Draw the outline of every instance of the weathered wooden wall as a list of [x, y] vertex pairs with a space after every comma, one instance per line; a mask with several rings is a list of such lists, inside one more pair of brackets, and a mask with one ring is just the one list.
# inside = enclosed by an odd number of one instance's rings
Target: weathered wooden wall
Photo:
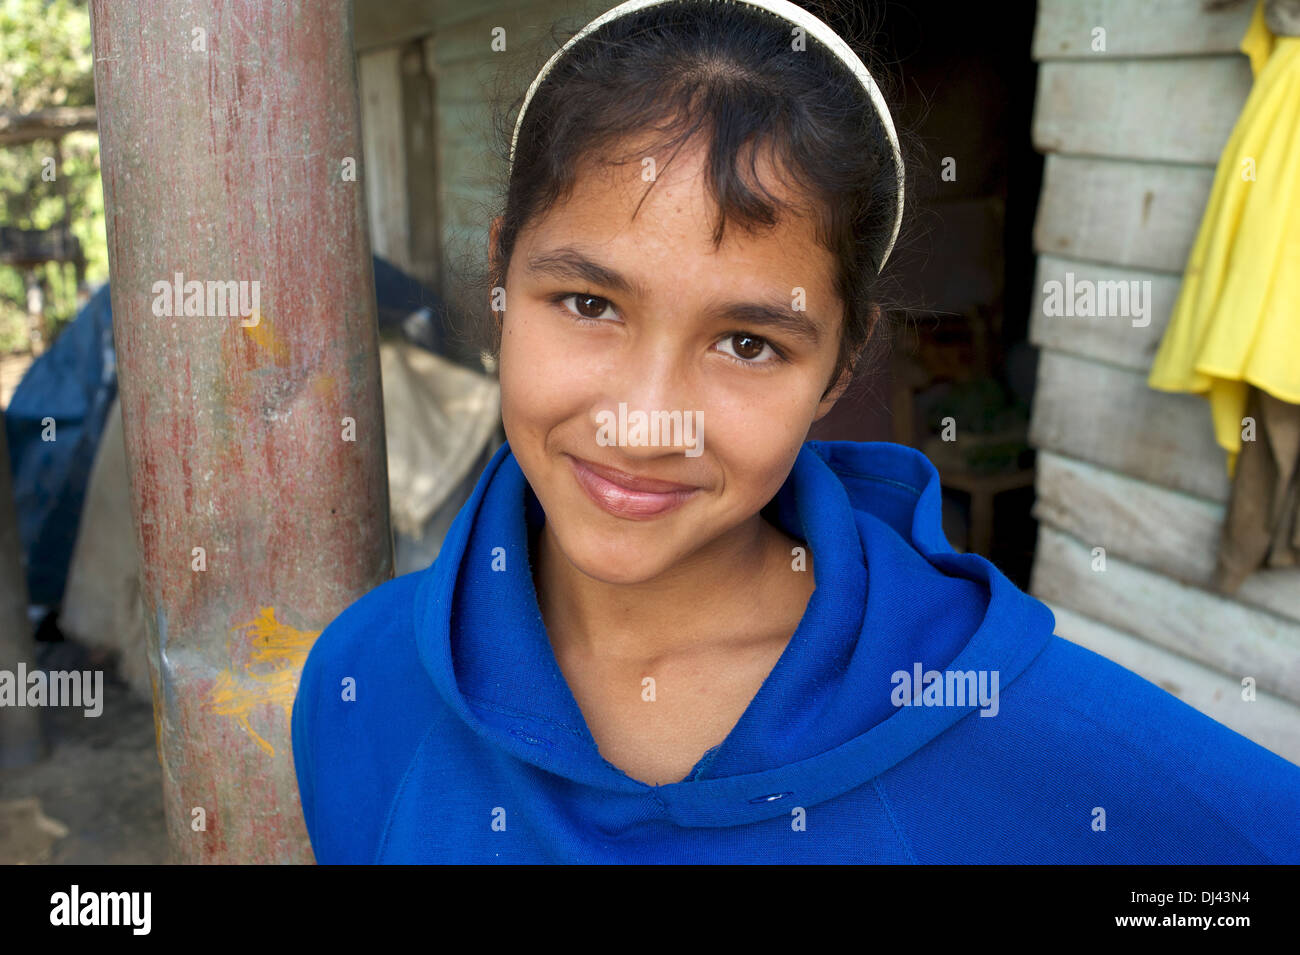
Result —
[[[1145, 379], [1171, 314], [1220, 155], [1252, 84], [1249, 63], [1237, 50], [1254, 3], [1212, 14], [1197, 0], [1134, 3], [1129, 0], [1040, 0], [1033, 49], [1040, 70], [1032, 138], [1047, 160], [1034, 239], [1039, 258], [1030, 340], [1042, 350], [1030, 439], [1040, 451], [1035, 515], [1042, 522], [1031, 590], [1057, 612], [1057, 633], [1113, 659], [1293, 762], [1300, 762], [1300, 571], [1259, 571], [1230, 599], [1209, 586], [1230, 486], [1205, 399], [1151, 390]], [[1151, 282], [1150, 323], [1144, 326], [1128, 317], [1084, 318], [1045, 315], [1045, 282], [1077, 280]], [[1242, 700], [1242, 679], [1254, 678], [1259, 698]], [[1093, 51], [1094, 29], [1105, 28], [1106, 51]], [[1097, 547], [1105, 548], [1105, 571], [1093, 570]]]
[[[568, 19], [580, 25], [598, 12], [593, 4], [566, 0], [354, 0], [366, 165], [370, 172], [367, 194], [374, 251], [431, 283], [456, 308], [464, 310], [487, 307], [466, 298], [465, 275], [485, 262], [488, 227], [504, 171], [493, 144], [492, 101], [500, 88], [510, 97], [521, 94], [541, 63], [539, 42], [557, 20]], [[504, 29], [504, 50], [493, 49], [494, 28]]]

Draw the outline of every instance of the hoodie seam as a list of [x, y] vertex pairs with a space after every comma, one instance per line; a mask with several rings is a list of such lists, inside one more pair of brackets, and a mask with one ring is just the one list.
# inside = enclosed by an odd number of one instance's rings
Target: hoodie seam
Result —
[[565, 731], [585, 741], [582, 733], [571, 725], [539, 715], [517, 710], [465, 694], [464, 699], [475, 705], [507, 716], [540, 722]]
[[867, 480], [890, 485], [904, 489], [918, 497], [923, 493], [921, 489], [912, 484], [898, 480], [867, 472], [862, 472], [846, 468], [844, 469], [836, 469], [837, 474], [863, 480]]
[[892, 828], [910, 862], [914, 865], [919, 864], [910, 846], [901, 829], [878, 777], [872, 780], [873, 787], [881, 801]]
[[388, 808], [379, 845], [372, 860], [372, 864], [380, 864], [388, 846], [397, 806], [406, 789], [413, 770], [426, 743], [435, 730], [436, 726], [429, 728], [416, 747], [410, 759]]
[[[833, 453], [825, 454], [821, 448], [831, 442], [817, 441], [808, 441], [817, 457], [838, 476], [848, 476], [896, 486], [909, 491], [919, 498], [924, 492], [924, 488], [895, 478], [885, 477], [877, 472], [860, 470]], [[914, 452], [933, 469], [933, 462], [921, 452], [893, 442], [880, 442]], [[931, 481], [927, 480], [924, 486], [929, 486]]]
[[669, 810], [667, 804], [658, 791], [659, 786], [649, 787], [649, 792], [652, 798], [657, 805], [661, 817], [669, 817]]

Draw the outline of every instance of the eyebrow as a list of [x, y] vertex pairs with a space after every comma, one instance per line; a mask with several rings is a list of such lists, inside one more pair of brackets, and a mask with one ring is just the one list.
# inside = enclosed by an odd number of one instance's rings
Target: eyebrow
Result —
[[[573, 247], [564, 247], [529, 256], [525, 270], [533, 273], [547, 274], [559, 278], [576, 278], [636, 298], [647, 298], [646, 290], [641, 284], [598, 262]], [[776, 329], [806, 342], [814, 347], [820, 343], [822, 335], [819, 324], [810, 317], [782, 304], [770, 301], [727, 302], [715, 309], [715, 314], [745, 325]]]

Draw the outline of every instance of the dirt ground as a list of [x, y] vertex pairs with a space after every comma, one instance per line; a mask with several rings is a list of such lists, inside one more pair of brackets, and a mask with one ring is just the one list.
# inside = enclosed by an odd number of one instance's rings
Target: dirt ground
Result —
[[[49, 707], [41, 711], [49, 750], [45, 759], [25, 767], [0, 770], [0, 864], [154, 864], [169, 861], [162, 805], [161, 770], [157, 759], [151, 706], [134, 698], [118, 678], [112, 660], [69, 641], [37, 642], [37, 664], [47, 670], [103, 669], [105, 673], [103, 711], [97, 718], [87, 718], [80, 709]], [[0, 408], [7, 407], [11, 395], [34, 358], [25, 354], [0, 354]]]
[[61, 864], [154, 864], [167, 862], [167, 841], [163, 814], [161, 771], [157, 758], [151, 706], [133, 698], [125, 685], [116, 678], [112, 663], [70, 641], [37, 643], [37, 662], [43, 669], [105, 669], [103, 711], [98, 717], [87, 718], [81, 709], [51, 706], [42, 710], [50, 752], [44, 760], [26, 767], [0, 770], [0, 864], [46, 863]]

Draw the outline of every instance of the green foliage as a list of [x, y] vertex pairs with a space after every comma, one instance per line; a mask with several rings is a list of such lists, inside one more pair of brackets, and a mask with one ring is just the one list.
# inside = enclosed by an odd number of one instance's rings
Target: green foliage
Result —
[[[58, 106], [89, 106], [94, 104], [93, 64], [88, 7], [85, 0], [0, 0], [0, 110], [22, 113]], [[109, 277], [97, 133], [89, 131], [67, 134], [60, 143], [61, 158], [51, 182], [43, 177], [47, 157], [55, 157], [55, 144], [48, 140], [0, 148], [0, 224], [27, 229], [47, 229], [64, 221], [64, 192], [71, 228], [80, 241], [87, 261], [86, 282], [93, 284]], [[0, 352], [27, 347], [26, 296], [21, 271], [0, 265]], [[46, 316], [55, 330], [76, 314], [74, 267], [48, 263], [40, 269], [46, 277]]]

